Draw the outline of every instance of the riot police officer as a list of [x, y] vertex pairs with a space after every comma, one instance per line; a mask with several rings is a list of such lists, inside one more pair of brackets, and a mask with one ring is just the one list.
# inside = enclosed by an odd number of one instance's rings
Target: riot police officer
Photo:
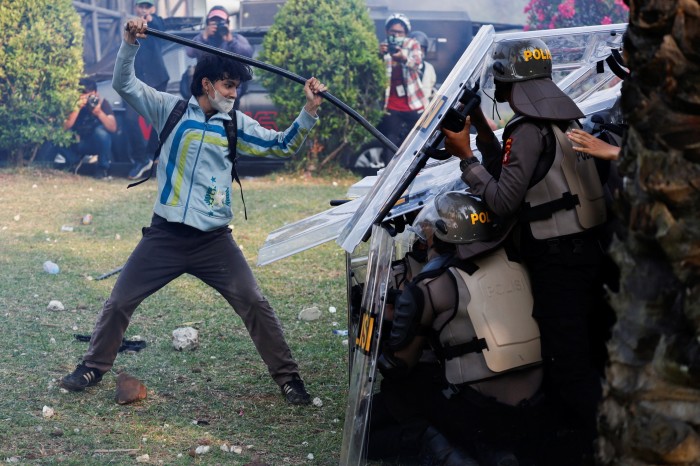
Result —
[[[544, 388], [548, 400], [554, 402], [572, 428], [582, 431], [580, 451], [572, 449], [567, 464], [579, 464], [590, 455], [596, 432], [596, 409], [601, 396], [601, 383], [591, 363], [589, 321], [602, 254], [596, 233], [606, 219], [604, 192], [594, 161], [590, 156], [575, 152], [565, 134], [570, 129], [578, 127], [576, 120], [584, 116], [579, 108], [552, 80], [552, 55], [545, 43], [538, 39], [505, 41], [495, 44], [486, 70], [494, 76], [496, 101], [509, 103], [515, 114], [503, 131], [503, 146], [496, 138], [480, 108], [472, 112], [463, 131], [456, 133], [443, 129], [447, 151], [461, 159], [462, 178], [474, 193], [482, 197], [491, 210], [502, 217], [516, 219], [517, 225], [512, 234], [530, 274], [534, 299], [533, 314], [540, 327], [545, 374]], [[483, 157], [483, 165], [474, 157], [469, 142], [470, 123], [477, 129], [476, 144]]]
[[[371, 456], [387, 446], [413, 443], [414, 450], [420, 446], [433, 454], [435, 464], [476, 464], [469, 456], [477, 457], [479, 464], [517, 464], [511, 450], [518, 452], [528, 444], [525, 440], [535, 429], [531, 428], [537, 417], [534, 412], [542, 378], [539, 330], [531, 315], [532, 301], [528, 276], [523, 266], [510, 258], [505, 248], [499, 245], [500, 227], [497, 220], [480, 200], [464, 192], [450, 192], [439, 195], [420, 212], [411, 228], [429, 246], [427, 262], [418, 275], [407, 283], [396, 301], [388, 340], [377, 363], [384, 377], [379, 395], [374, 398], [369, 451]], [[496, 248], [466, 260], [458, 258], [456, 246], [475, 243], [492, 243]], [[392, 416], [403, 429], [391, 431], [386, 420]]]

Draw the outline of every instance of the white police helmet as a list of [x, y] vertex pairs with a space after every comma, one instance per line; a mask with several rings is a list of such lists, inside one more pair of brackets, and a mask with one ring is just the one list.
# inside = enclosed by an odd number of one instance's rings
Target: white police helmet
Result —
[[388, 29], [390, 23], [395, 22], [400, 22], [403, 24], [407, 34], [411, 31], [411, 25], [410, 21], [407, 16], [401, 13], [396, 13], [391, 15], [386, 19], [385, 24], [385, 29]]

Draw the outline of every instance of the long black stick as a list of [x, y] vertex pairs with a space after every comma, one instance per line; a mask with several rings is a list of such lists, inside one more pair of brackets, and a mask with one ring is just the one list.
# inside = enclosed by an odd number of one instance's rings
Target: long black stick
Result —
[[[275, 73], [303, 85], [306, 83], [306, 79], [289, 71], [251, 58], [227, 51], [168, 33], [150, 28], [146, 28], [146, 33], [149, 35], [214, 54], [225, 57], [229, 57], [258, 68]], [[381, 142], [385, 147], [395, 153], [398, 149], [395, 145], [358, 113], [328, 92], [324, 92], [320, 94], [359, 123]]]

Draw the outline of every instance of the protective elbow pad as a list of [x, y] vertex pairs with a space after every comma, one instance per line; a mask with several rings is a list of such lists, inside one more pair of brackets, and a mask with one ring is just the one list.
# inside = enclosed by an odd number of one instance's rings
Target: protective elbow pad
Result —
[[420, 325], [424, 304], [424, 296], [422, 290], [413, 284], [408, 284], [396, 301], [392, 328], [388, 344], [392, 351], [396, 351], [405, 347], [417, 336]]

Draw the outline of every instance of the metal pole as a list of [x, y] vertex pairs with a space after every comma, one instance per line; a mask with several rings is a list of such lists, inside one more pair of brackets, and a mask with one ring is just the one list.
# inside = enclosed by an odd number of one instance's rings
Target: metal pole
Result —
[[[303, 85], [305, 84], [306, 79], [289, 71], [251, 58], [227, 51], [168, 33], [150, 28], [146, 28], [146, 34], [159, 38], [224, 57], [231, 58], [261, 69], [275, 73]], [[351, 117], [359, 123], [381, 142], [385, 147], [395, 153], [398, 149], [395, 145], [365, 119], [355, 111], [331, 94], [323, 91], [322, 96]]]
[[93, 39], [95, 47], [95, 58], [98, 63], [102, 58], [101, 42], [100, 38], [99, 23], [99, 17], [97, 11], [92, 11], [91, 16], [92, 27]]

